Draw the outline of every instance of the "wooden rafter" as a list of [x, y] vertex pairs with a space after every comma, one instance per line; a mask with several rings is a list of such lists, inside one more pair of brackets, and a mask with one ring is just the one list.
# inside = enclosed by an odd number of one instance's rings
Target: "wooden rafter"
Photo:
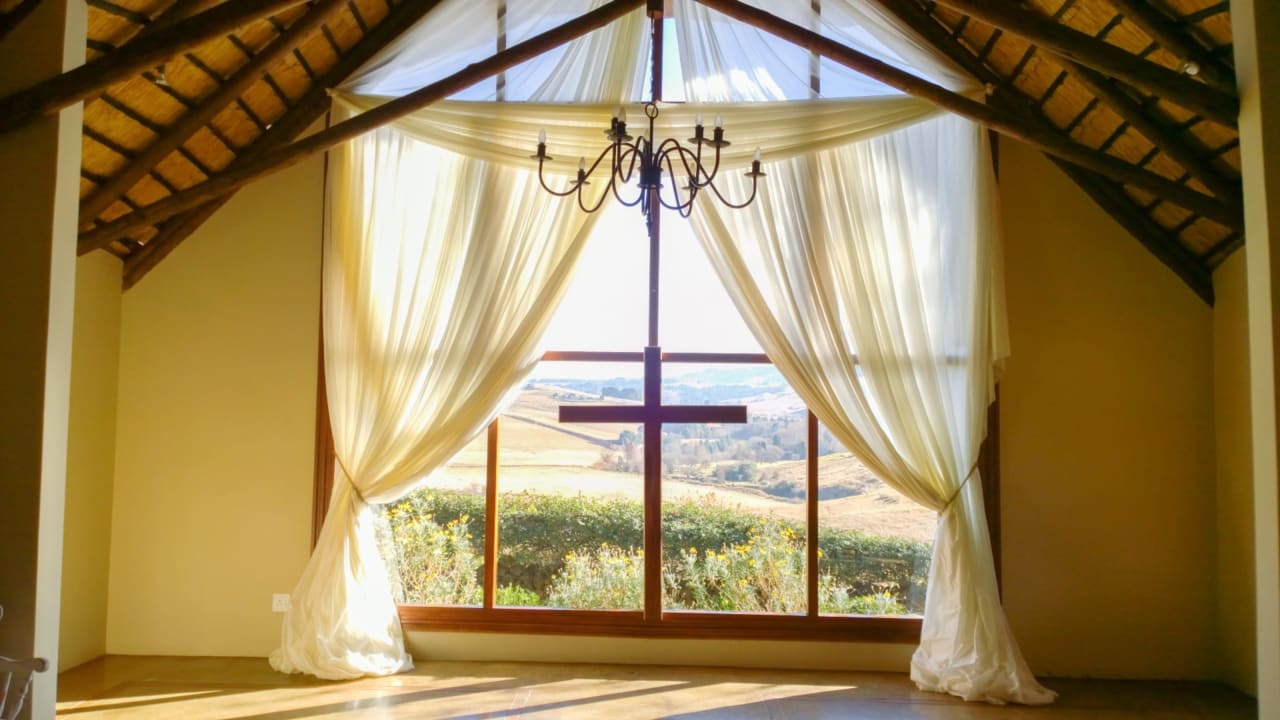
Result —
[[1103, 174], [1116, 180], [1150, 192], [1231, 228], [1240, 228], [1243, 224], [1242, 210], [1181, 184], [1102, 152], [1077, 144], [1054, 130], [1023, 121], [1002, 109], [973, 100], [859, 52], [810, 30], [735, 0], [698, 0], [703, 4], [738, 20], [759, 28], [810, 51], [817, 52], [834, 61], [904, 92], [935, 103], [943, 108], [1064, 159]]
[[17, 6], [0, 16], [0, 42], [40, 4], [41, 0], [21, 0]]
[[123, 168], [82, 200], [80, 207], [80, 228], [90, 227], [97, 216], [131, 188], [153, 167], [177, 149], [228, 105], [242, 95], [259, 80], [270, 66], [286, 55], [336, 13], [344, 8], [346, 0], [322, 0], [307, 13], [244, 65], [195, 108], [183, 115], [150, 145], [140, 152]]
[[1149, 0], [1109, 0], [1114, 7], [1164, 48], [1185, 62], [1193, 62], [1198, 66], [1199, 76], [1206, 82], [1224, 92], [1236, 93], [1237, 83], [1234, 72], [1216, 58], [1172, 20], [1150, 4]]
[[1238, 205], [1242, 204], [1242, 190], [1239, 182], [1228, 178], [1218, 171], [1204, 154], [1198, 151], [1182, 139], [1177, 132], [1149, 115], [1138, 102], [1107, 78], [1096, 72], [1063, 58], [1064, 67], [1076, 77], [1085, 87], [1155, 145], [1180, 164], [1224, 202]]
[[[323, 116], [330, 106], [328, 89], [339, 85], [380, 50], [410, 28], [436, 6], [442, 0], [404, 0], [390, 10], [387, 16], [356, 44], [326, 73], [313, 82], [309, 90], [265, 133], [259, 137], [223, 171], [229, 172], [291, 142]], [[231, 198], [232, 192], [172, 218], [160, 225], [158, 234], [140, 249], [129, 255], [125, 262], [123, 282], [125, 290], [136, 284]]]
[[612, 0], [592, 11], [471, 65], [446, 78], [293, 143], [265, 153], [203, 183], [80, 235], [79, 248], [81, 254], [103, 247], [135, 230], [150, 226], [187, 210], [198, 207], [237, 189], [260, 177], [288, 168], [318, 152], [382, 126], [414, 111], [457, 93], [475, 84], [608, 24], [645, 4], [646, 0]]
[[1232, 128], [1236, 126], [1240, 102], [1235, 94], [1198, 82], [1187, 76], [1129, 53], [1121, 48], [1061, 24], [1043, 16], [1003, 0], [933, 0], [938, 3], [1025, 39], [1045, 50], [1121, 80]]
[[146, 25], [135, 35], [135, 39], [143, 38], [170, 27], [176, 23], [201, 14], [213, 9], [221, 4], [222, 0], [177, 0], [150, 23]]
[[[1121, 187], [1097, 174], [1087, 171], [1073, 172], [1068, 170], [1068, 175], [1112, 217], [1187, 284], [1200, 297], [1212, 305], [1213, 297], [1212, 274], [1203, 264], [1194, 259], [1182, 245], [1169, 237], [1156, 223], [1142, 213]], [[881, 0], [883, 5], [900, 20], [980, 82], [996, 89], [991, 98], [991, 102], [1024, 119], [1026, 123], [1039, 125], [1047, 131], [1058, 131], [1023, 95], [1003, 90], [1005, 82], [975, 55], [953, 40], [946, 30], [913, 0]], [[1064, 168], [1079, 169], [1046, 153], [1050, 158]]]
[[301, 3], [306, 0], [230, 0], [206, 12], [175, 22], [167, 28], [133, 40], [116, 51], [0, 100], [0, 135], [82, 100], [94, 96], [109, 85], [119, 82], [161, 63], [184, 48], [204, 43], [245, 24]]

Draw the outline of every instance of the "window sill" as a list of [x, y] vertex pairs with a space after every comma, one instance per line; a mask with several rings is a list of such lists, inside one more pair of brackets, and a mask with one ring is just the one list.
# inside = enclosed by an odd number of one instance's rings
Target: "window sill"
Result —
[[726, 614], [694, 611], [667, 611], [657, 620], [646, 620], [641, 611], [556, 610], [537, 608], [502, 608], [409, 606], [398, 607], [401, 623], [407, 630], [446, 632], [475, 632], [663, 638], [717, 638], [895, 643], [918, 644], [922, 621], [920, 617], [872, 617]]

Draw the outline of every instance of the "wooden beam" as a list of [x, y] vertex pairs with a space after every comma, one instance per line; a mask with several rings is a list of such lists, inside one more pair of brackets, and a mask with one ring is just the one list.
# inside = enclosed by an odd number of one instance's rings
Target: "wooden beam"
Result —
[[346, 5], [345, 0], [321, 0], [317, 5], [271, 42], [268, 46], [242, 66], [222, 85], [218, 87], [195, 108], [179, 117], [177, 121], [105, 183], [97, 187], [80, 202], [80, 227], [85, 230], [91, 227], [95, 218], [147, 174], [149, 170], [177, 149], [229, 104], [242, 95], [262, 77], [264, 71], [291, 51]]
[[18, 5], [6, 13], [0, 16], [0, 42], [39, 5], [42, 0], [21, 0]]
[[141, 29], [133, 38], [136, 39], [148, 36], [167, 28], [182, 20], [199, 15], [220, 5], [223, 0], [177, 0], [162, 13]]
[[[1146, 216], [1121, 188], [1113, 183], [1095, 181], [1099, 176], [1092, 173], [1067, 174], [1136, 239], [1147, 248], [1159, 247], [1153, 254], [1178, 275], [1191, 289], [1208, 302], [1212, 302], [1212, 278], [1188, 266], [1183, 247], [1148, 218], [1144, 223], [1137, 218]], [[977, 57], [951, 38], [942, 26], [931, 17], [913, 0], [884, 0], [883, 4], [892, 13], [979, 81], [993, 88], [1003, 87], [1002, 79]], [[992, 102], [1029, 122], [1059, 133], [1043, 115], [1031, 106], [1029, 99], [1022, 95], [998, 90], [990, 97]], [[1098, 200], [1098, 196], [1105, 196], [1105, 202]], [[1049, 154], [1051, 160], [1058, 161]]]
[[1187, 76], [1143, 59], [1122, 49], [1004, 0], [933, 0], [939, 4], [946, 6], [1027, 40], [1043, 49], [1124, 81], [1229, 127], [1235, 128], [1239, 111], [1239, 102], [1236, 95], [1198, 82]]
[[316, 153], [380, 127], [414, 111], [455, 94], [481, 81], [606, 25], [629, 12], [645, 4], [645, 0], [613, 0], [577, 18], [467, 67], [453, 75], [291, 144], [244, 163], [234, 170], [223, 173], [201, 184], [82, 234], [79, 241], [79, 250], [81, 254], [103, 247], [135, 230], [149, 226], [226, 194], [258, 178], [290, 167]]
[[[335, 65], [314, 81], [308, 90], [267, 132], [260, 136], [223, 171], [232, 171], [241, 165], [289, 143], [323, 116], [330, 106], [328, 89], [339, 85], [383, 48], [400, 36], [439, 4], [441, 0], [403, 0], [389, 11], [388, 15], [350, 49]], [[166, 257], [232, 196], [228, 194], [167, 220], [159, 228], [159, 233], [144, 246], [126, 259], [123, 276], [123, 287], [127, 289], [138, 283], [146, 274]]]
[[108, 86], [126, 79], [162, 62], [183, 49], [209, 41], [246, 24], [305, 1], [301, 0], [230, 0], [207, 12], [176, 22], [168, 28], [141, 38], [136, 38], [116, 51], [26, 89], [0, 99], [0, 135], [18, 128], [36, 119], [95, 95]]
[[1234, 229], [1243, 227], [1242, 209], [1101, 152], [1082, 146], [1039, 124], [1021, 122], [1008, 112], [963, 96], [845, 46], [810, 30], [735, 0], [697, 0], [703, 4], [738, 20], [752, 25], [808, 50], [817, 52], [847, 67], [909, 94], [935, 103], [943, 108], [1056, 156], [1149, 192]]
[[1129, 95], [1102, 74], [1063, 58], [1064, 67], [1072, 74], [1093, 94], [1106, 104], [1145, 137], [1180, 164], [1224, 202], [1234, 205], [1242, 205], [1242, 188], [1240, 182], [1226, 177], [1216, 169], [1207, 157], [1182, 140], [1174, 130], [1152, 117]]
[[1193, 62], [1198, 66], [1200, 78], [1218, 89], [1232, 94], [1236, 93], [1237, 83], [1234, 72], [1222, 63], [1175, 23], [1147, 0], [1111, 0], [1111, 4], [1122, 14], [1141, 29], [1161, 46], [1185, 62]]

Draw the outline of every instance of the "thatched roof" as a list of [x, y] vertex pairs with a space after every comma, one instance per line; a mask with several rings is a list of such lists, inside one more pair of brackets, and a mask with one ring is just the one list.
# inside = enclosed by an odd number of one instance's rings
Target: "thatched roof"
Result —
[[[989, 105], [1008, 121], [1005, 130], [1092, 166], [1091, 170], [1058, 159], [1070, 176], [1137, 239], [1207, 301], [1212, 302], [1211, 270], [1243, 243], [1236, 100], [1228, 2], [1210, 0], [882, 0], [882, 4], [989, 87]], [[212, 178], [253, 171], [322, 117], [330, 102], [325, 92], [432, 8], [438, 0], [253, 0], [90, 0], [86, 73], [63, 81], [86, 99], [81, 187], [83, 251], [102, 248], [125, 259], [126, 287], [138, 281], [226, 200], [226, 192], [198, 194]], [[0, 99], [0, 116], [22, 123], [22, 110], [46, 111], [62, 100], [44, 102], [59, 89], [42, 87], [27, 95]], [[0, 41], [14, 27], [38, 0], [0, 0]], [[218, 200], [173, 214], [141, 211], [172, 197]], [[140, 57], [148, 62], [116, 78], [106, 71]], [[229, 29], [203, 40], [198, 31], [222, 22]]]

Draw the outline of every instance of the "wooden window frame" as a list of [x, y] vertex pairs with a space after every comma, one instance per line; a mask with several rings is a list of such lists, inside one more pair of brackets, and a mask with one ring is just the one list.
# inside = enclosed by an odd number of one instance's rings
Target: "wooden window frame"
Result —
[[[791, 614], [736, 613], [681, 610], [592, 610], [495, 606], [498, 559], [498, 447], [501, 421], [495, 420], [487, 430], [486, 495], [483, 595], [482, 606], [398, 605], [400, 619], [405, 629], [442, 632], [474, 632], [664, 638], [707, 638], [845, 641], [884, 643], [919, 643], [922, 619], [916, 617], [825, 615], [818, 612], [817, 592], [818, 560], [817, 439], [819, 428], [815, 415], [808, 413], [806, 558], [807, 612]], [[335, 457], [327, 408], [321, 347], [318, 379], [315, 484], [312, 539], [314, 545], [325, 515], [334, 480]], [[982, 478], [987, 516], [998, 582], [1001, 578], [999, 468], [999, 394], [988, 411], [988, 437], [983, 444], [978, 465]], [[758, 354], [718, 353], [663, 353], [662, 362], [771, 364], [766, 356]], [[643, 362], [643, 352], [554, 352], [545, 353], [542, 361], [607, 362]], [[645, 504], [646, 517], [653, 515]]]

